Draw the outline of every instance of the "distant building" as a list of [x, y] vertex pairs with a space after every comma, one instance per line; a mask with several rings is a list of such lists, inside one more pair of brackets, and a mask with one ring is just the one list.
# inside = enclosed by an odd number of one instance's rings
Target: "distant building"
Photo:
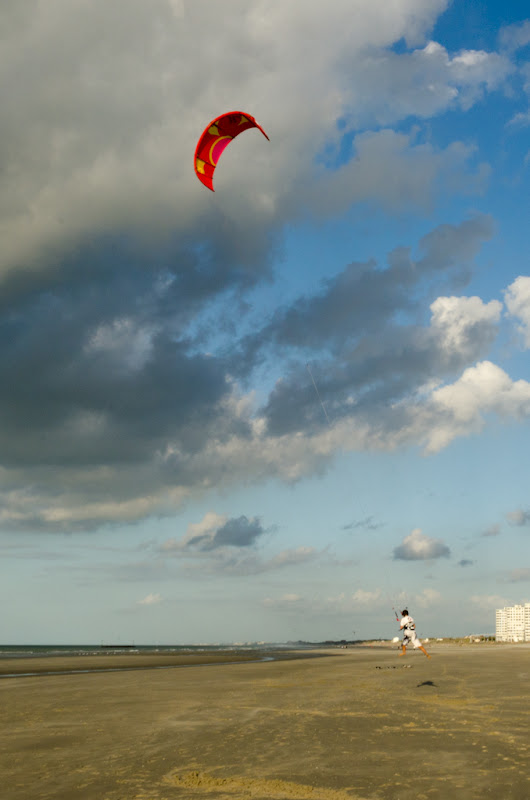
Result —
[[496, 610], [496, 641], [512, 642], [525, 641], [530, 641], [530, 602], [523, 605], [516, 605]]

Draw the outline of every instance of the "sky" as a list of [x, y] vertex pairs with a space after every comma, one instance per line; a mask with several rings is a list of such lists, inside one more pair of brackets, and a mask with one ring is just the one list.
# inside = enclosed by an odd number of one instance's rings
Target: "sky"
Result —
[[[530, 19], [526, 3], [470, 0], [292, 0], [224, 0], [221, 20], [208, 0], [48, 0], [5, 0], [0, 11], [2, 122], [0, 145], [0, 466], [1, 642], [163, 644], [386, 638], [396, 635], [395, 609], [409, 608], [421, 637], [494, 633], [496, 608], [530, 600], [530, 370], [529, 178], [530, 174]], [[212, 194], [194, 176], [193, 156], [198, 137], [211, 119], [233, 109], [253, 115], [271, 140], [250, 129], [228, 146], [218, 164]]]

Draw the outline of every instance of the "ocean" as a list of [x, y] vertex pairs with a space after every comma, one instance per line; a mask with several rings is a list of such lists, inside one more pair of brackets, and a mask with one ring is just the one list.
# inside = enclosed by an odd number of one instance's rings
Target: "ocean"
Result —
[[183, 654], [230, 652], [254, 652], [258, 653], [262, 651], [293, 649], [305, 649], [301, 643], [259, 643], [231, 643], [209, 644], [156, 645], [88, 644], [80, 644], [58, 645], [52, 644], [40, 645], [0, 645], [0, 659], [11, 658], [24, 658], [58, 656], [91, 656], [129, 653], [144, 654], [150, 653], [171, 654]]
[[254, 661], [267, 661], [293, 657], [293, 650], [300, 651], [310, 649], [302, 644], [240, 643], [225, 644], [163, 645], [79, 644], [63, 645], [0, 645], [0, 679], [8, 678], [109, 671], [119, 672], [141, 669], [169, 669], [188, 666], [208, 666]]

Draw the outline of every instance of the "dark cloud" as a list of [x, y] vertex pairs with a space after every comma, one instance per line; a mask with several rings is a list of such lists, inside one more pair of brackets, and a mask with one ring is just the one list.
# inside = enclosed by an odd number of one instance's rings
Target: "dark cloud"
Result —
[[422, 272], [426, 270], [429, 272], [443, 270], [456, 266], [468, 264], [476, 257], [484, 241], [491, 239], [494, 231], [494, 224], [491, 216], [479, 214], [471, 219], [466, 220], [458, 225], [442, 224], [420, 239], [419, 248], [425, 255], [417, 262], [417, 266]]
[[[275, 530], [275, 526], [264, 528], [257, 518], [250, 519], [245, 516], [230, 519], [217, 526], [211, 524], [216, 514], [210, 514], [197, 526], [191, 526], [191, 532], [182, 540], [170, 539], [155, 549], [156, 555], [165, 558], [179, 558], [179, 568], [194, 574], [225, 574], [239, 576], [259, 574], [309, 563], [323, 557], [329, 558], [325, 550], [319, 551], [312, 547], [301, 547], [283, 550], [271, 557], [265, 558], [260, 555], [258, 546], [264, 535]], [[193, 533], [197, 527], [205, 532]]]
[[[251, 336], [244, 336], [256, 318], [252, 306], [245, 303], [248, 290], [268, 277], [273, 250], [270, 237], [240, 242], [233, 227], [212, 210], [212, 229], [201, 241], [198, 230], [156, 246], [124, 235], [81, 244], [52, 268], [35, 275], [23, 270], [8, 276], [0, 306], [0, 455], [4, 476], [1, 499], [7, 511], [2, 524], [15, 528], [71, 530], [96, 527], [104, 521], [124, 522], [154, 513], [171, 513], [188, 491], [200, 491], [241, 476], [258, 479], [281, 471], [282, 453], [259, 462], [265, 444], [284, 434], [301, 431], [310, 436], [327, 423], [306, 366], [307, 354], [313, 359], [312, 372], [331, 422], [352, 417], [359, 423], [382, 425], [386, 408], [437, 372], [457, 367], [470, 353], [457, 351], [451, 365], [432, 331], [397, 319], [420, 313], [415, 292], [435, 273], [459, 268], [491, 233], [491, 221], [486, 216], [437, 230], [420, 241], [420, 258], [413, 260], [407, 247], [392, 252], [383, 271], [373, 262], [349, 265], [341, 274], [325, 282], [319, 294], [299, 299]], [[270, 393], [261, 412], [267, 424], [261, 442], [252, 447], [254, 409], [239, 404], [240, 390], [233, 380], [250, 376], [279, 357], [274, 367], [285, 374]], [[321, 469], [327, 456], [303, 454], [304, 470]], [[481, 328], [471, 350], [476, 355], [489, 333]], [[239, 531], [229, 528], [219, 536], [233, 542]], [[303, 467], [297, 463], [285, 472], [297, 475]], [[399, 427], [399, 408], [395, 406], [392, 424]], [[229, 448], [230, 471], [222, 448]]]
[[[451, 314], [458, 315], [458, 308], [444, 309], [434, 305], [431, 329], [418, 322], [406, 322], [422, 313], [432, 287], [431, 280], [434, 274], [467, 268], [483, 242], [491, 237], [494, 227], [490, 217], [480, 216], [456, 226], [442, 225], [422, 238], [419, 249], [424, 255], [414, 262], [407, 247], [390, 252], [387, 269], [379, 270], [373, 262], [349, 265], [344, 272], [325, 283], [319, 295], [298, 300], [288, 309], [277, 312], [269, 326], [247, 342], [247, 346], [255, 349], [257, 340], [268, 343], [282, 351], [295, 348], [306, 354], [313, 349], [319, 352], [319, 360], [311, 370], [329, 419], [333, 421], [355, 413], [358, 418], [364, 415], [371, 421], [384, 408], [409, 394], [412, 387], [420, 386], [433, 377], [449, 376], [486, 353], [497, 332], [489, 316], [476, 312], [476, 321], [470, 317], [460, 341], [447, 345]], [[326, 422], [310, 376], [301, 364], [297, 362], [275, 386], [262, 410], [267, 420], [269, 433], [274, 436], [311, 428]]]
[[288, 309], [277, 313], [264, 335], [283, 346], [320, 349], [326, 347], [337, 353], [344, 350], [344, 342], [357, 339], [363, 334], [378, 333], [397, 313], [402, 314], [418, 307], [417, 287], [438, 272], [446, 272], [456, 267], [461, 269], [470, 264], [479, 251], [483, 243], [493, 235], [493, 221], [489, 216], [481, 215], [457, 225], [441, 225], [420, 240], [419, 247], [422, 258], [413, 261], [410, 248], [401, 247], [389, 252], [387, 268], [381, 270], [374, 261], [350, 264], [335, 277], [324, 281], [321, 292], [315, 296], [301, 298]]
[[198, 535], [191, 538], [186, 542], [186, 548], [196, 548], [202, 551], [209, 551], [228, 546], [240, 548], [248, 547], [256, 543], [259, 538], [270, 529], [264, 529], [259, 519], [255, 518], [250, 519], [244, 515], [239, 517], [230, 519], [220, 527], [214, 531], [204, 535]]
[[357, 521], [347, 524], [342, 527], [343, 530], [356, 530], [358, 529], [375, 530], [383, 526], [383, 523], [379, 523], [375, 522], [373, 516], [369, 516], [365, 518]]
[[467, 559], [463, 559], [458, 562], [459, 567], [460, 566], [463, 567], [467, 567], [472, 565], [475, 563], [471, 560]]
[[311, 547], [301, 547], [282, 551], [269, 559], [261, 558], [256, 552], [246, 552], [241, 550], [219, 551], [212, 552], [213, 558], [207, 562], [199, 562], [198, 568], [211, 573], [238, 576], [254, 575], [281, 570], [285, 568], [295, 568], [299, 566], [314, 562], [323, 556], [323, 552]]
[[191, 319], [200, 328], [200, 313], [219, 292], [238, 287], [246, 280], [236, 273], [210, 267], [214, 259], [181, 252], [158, 254], [159, 268], [149, 265], [147, 252], [136, 253], [130, 244], [114, 248], [110, 245], [86, 252], [70, 265], [63, 263], [58, 279], [11, 300], [0, 318], [0, 449], [4, 466], [47, 464], [62, 465], [111, 464], [121, 462], [145, 462], [169, 440], [177, 440], [184, 451], [201, 449], [209, 434], [209, 428], [220, 416], [219, 404], [229, 391], [226, 379], [227, 366], [221, 358], [202, 352], [189, 327]]

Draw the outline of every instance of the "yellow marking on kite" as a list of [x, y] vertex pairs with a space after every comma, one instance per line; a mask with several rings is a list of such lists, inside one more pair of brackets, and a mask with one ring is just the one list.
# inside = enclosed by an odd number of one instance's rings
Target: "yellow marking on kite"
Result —
[[218, 136], [219, 134], [219, 130], [216, 124], [212, 124], [208, 130], [208, 131], [211, 135]]
[[204, 174], [205, 174], [204, 168], [205, 166], [205, 162], [198, 158], [196, 160], [196, 169], [199, 173]]
[[241, 115], [241, 118], [239, 124], [240, 125], [245, 124], [243, 123], [248, 122], [250, 121], [248, 118], [243, 115]]
[[223, 136], [219, 136], [212, 144], [209, 151], [209, 162], [215, 167], [217, 162], [215, 161], [213, 156], [213, 152], [216, 146], [222, 141], [226, 139], [230, 141], [234, 137], [227, 135]]

